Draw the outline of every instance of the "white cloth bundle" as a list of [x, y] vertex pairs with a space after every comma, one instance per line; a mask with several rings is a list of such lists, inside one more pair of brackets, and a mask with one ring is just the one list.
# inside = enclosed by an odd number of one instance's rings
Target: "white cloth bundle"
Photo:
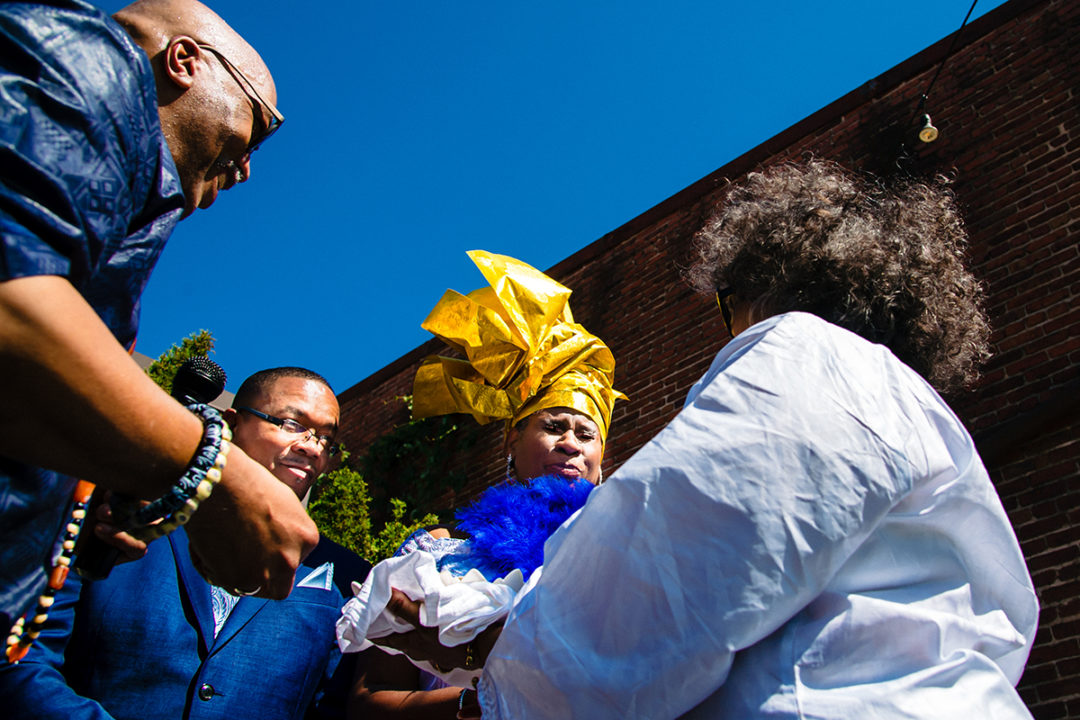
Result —
[[[387, 610], [392, 587], [402, 591], [412, 600], [422, 602], [420, 621], [425, 627], [438, 627], [441, 644], [450, 647], [470, 642], [485, 628], [507, 615], [523, 582], [521, 571], [514, 570], [505, 578], [489, 582], [475, 569], [460, 578], [437, 569], [434, 555], [425, 551], [416, 551], [406, 555], [388, 559], [376, 564], [363, 584], [353, 583], [354, 597], [347, 602], [336, 625], [339, 648], [345, 653], [363, 651], [373, 644], [370, 640], [413, 630], [413, 626], [399, 619]], [[427, 662], [411, 660], [415, 666], [455, 686], [469, 686], [474, 677], [479, 677], [481, 671], [457, 669], [442, 673]], [[382, 647], [389, 654], [402, 654], [395, 649]]]

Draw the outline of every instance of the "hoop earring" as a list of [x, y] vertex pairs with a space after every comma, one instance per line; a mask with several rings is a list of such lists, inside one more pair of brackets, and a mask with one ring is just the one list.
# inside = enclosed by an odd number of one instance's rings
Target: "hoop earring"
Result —
[[603, 484], [604, 484], [605, 480], [603, 473], [602, 466], [599, 471], [598, 481], [597, 481], [596, 485], [599, 486]]
[[514, 459], [513, 455], [508, 453], [506, 458], [506, 462], [505, 479], [509, 481], [513, 479], [512, 473], [513, 469], [513, 463]]

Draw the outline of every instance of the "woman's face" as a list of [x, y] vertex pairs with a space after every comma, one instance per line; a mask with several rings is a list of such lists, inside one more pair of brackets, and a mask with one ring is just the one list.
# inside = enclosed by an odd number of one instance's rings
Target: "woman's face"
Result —
[[586, 415], [569, 408], [549, 408], [537, 412], [528, 417], [523, 427], [511, 429], [509, 436], [509, 449], [514, 458], [515, 471], [518, 478], [529, 479], [545, 475], [560, 475], [570, 479], [583, 478], [593, 484], [598, 484], [603, 452], [603, 443], [596, 423]]

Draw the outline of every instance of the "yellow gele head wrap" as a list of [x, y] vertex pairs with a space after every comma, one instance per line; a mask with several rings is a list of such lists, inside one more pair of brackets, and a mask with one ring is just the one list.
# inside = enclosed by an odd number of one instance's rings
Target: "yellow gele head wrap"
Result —
[[538, 410], [566, 406], [587, 415], [598, 425], [602, 439], [606, 440], [615, 398], [627, 397], [613, 388], [614, 357], [605, 344], [574, 321], [568, 303], [571, 291], [534, 268], [513, 258], [472, 250], [468, 254], [490, 284], [465, 296], [449, 289], [421, 326], [464, 353], [466, 360], [432, 356], [424, 360], [414, 380], [413, 415], [418, 418], [461, 412], [470, 413], [480, 424], [505, 419], [509, 427]]

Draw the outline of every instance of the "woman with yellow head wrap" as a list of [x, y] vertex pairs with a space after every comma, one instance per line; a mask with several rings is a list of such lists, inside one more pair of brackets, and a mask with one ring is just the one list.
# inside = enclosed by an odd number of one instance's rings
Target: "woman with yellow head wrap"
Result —
[[[490, 284], [465, 296], [449, 289], [421, 326], [464, 354], [464, 359], [430, 357], [421, 365], [414, 382], [414, 417], [425, 417], [458, 412], [470, 413], [481, 425], [496, 419], [507, 422], [508, 448], [524, 448], [517, 455], [524, 463], [532, 448], [521, 446], [526, 437], [546, 428], [551, 432], [561, 428], [567, 436], [574, 435], [597, 454], [588, 479], [595, 484], [599, 478], [599, 462], [610, 424], [614, 400], [625, 396], [613, 388], [614, 358], [605, 344], [574, 321], [568, 302], [572, 291], [528, 265], [512, 258], [481, 251], [470, 251], [469, 255]], [[556, 454], [516, 473], [517, 477], [528, 478], [557, 471], [560, 461]], [[558, 415], [558, 421], [547, 422], [529, 417], [543, 412], [543, 419]], [[572, 475], [573, 462], [565, 474]]]
[[[494, 561], [486, 554], [492, 545], [530, 548], [506, 553], [518, 555], [502, 567], [518, 567], [528, 574], [542, 559], [543, 539], [583, 502], [591, 486], [602, 481], [601, 464], [615, 399], [626, 397], [613, 388], [615, 358], [604, 343], [574, 321], [568, 302], [571, 290], [517, 259], [481, 251], [468, 252], [489, 285], [466, 295], [448, 290], [421, 326], [461, 353], [462, 358], [430, 357], [423, 362], [414, 380], [413, 413], [417, 419], [451, 413], [469, 413], [482, 425], [496, 420], [506, 423], [507, 476], [533, 483], [512, 483], [491, 489], [477, 504], [459, 514], [460, 526], [473, 534], [467, 545], [443, 528], [415, 533], [388, 564], [402, 561], [404, 553], [432, 553], [438, 570], [458, 574], [469, 568], [482, 568], [489, 581], [502, 573], [489, 571]], [[356, 683], [351, 711], [357, 717], [456, 717], [463, 703], [475, 702], [474, 692], [447, 686], [403, 659], [372, 652]], [[367, 587], [345, 609], [366, 613], [376, 592]], [[358, 621], [345, 631], [351, 637], [360, 637]], [[518, 532], [528, 541], [514, 540]]]

